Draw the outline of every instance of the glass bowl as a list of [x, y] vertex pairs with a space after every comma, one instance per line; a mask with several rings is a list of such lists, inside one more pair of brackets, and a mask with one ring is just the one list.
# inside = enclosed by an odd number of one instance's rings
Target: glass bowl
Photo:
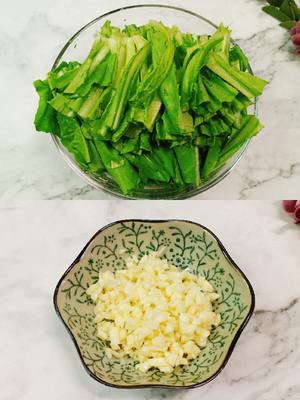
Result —
[[[52, 68], [53, 71], [62, 61], [75, 61], [83, 62], [87, 55], [93, 42], [94, 36], [101, 28], [106, 20], [110, 20], [112, 24], [121, 27], [130, 24], [142, 25], [147, 23], [151, 20], [159, 20], [168, 26], [177, 25], [181, 31], [196, 34], [212, 34], [217, 27], [214, 23], [199, 15], [191, 11], [178, 7], [163, 5], [147, 4], [145, 5], [139, 5], [129, 6], [114, 10], [103, 15], [90, 22], [77, 32], [66, 44], [59, 54]], [[212, 187], [222, 180], [231, 172], [243, 155], [249, 143], [249, 141], [244, 144], [239, 151], [235, 153], [232, 157], [199, 187], [188, 185], [180, 188], [176, 188], [171, 185], [151, 186], [138, 189], [130, 195], [124, 195], [118, 186], [107, 173], [101, 176], [84, 172], [77, 164], [73, 157], [62, 144], [57, 136], [52, 135], [55, 144], [59, 150], [67, 164], [85, 181], [94, 188], [103, 190], [118, 197], [130, 199], [182, 199], [189, 198], [205, 191]], [[252, 114], [257, 114], [257, 100], [256, 98], [254, 104], [250, 110]], [[249, 72], [253, 73], [250, 67]]]

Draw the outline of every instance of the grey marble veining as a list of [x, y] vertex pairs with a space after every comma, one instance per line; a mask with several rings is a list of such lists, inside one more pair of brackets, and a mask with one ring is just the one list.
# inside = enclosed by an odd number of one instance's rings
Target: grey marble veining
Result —
[[[0, 289], [1, 297], [0, 318], [1, 322], [0, 339], [0, 400], [59, 400], [63, 399], [82, 400], [134, 399], [145, 400], [196, 400], [200, 398], [208, 400], [300, 400], [299, 376], [300, 372], [300, 246], [300, 229], [283, 213], [280, 202], [203, 201], [196, 207], [196, 202], [134, 202], [64, 201], [11, 203], [7, 201], [0, 204], [1, 249], [0, 254]], [[190, 390], [115, 390], [95, 382], [84, 371], [74, 346], [61, 322], [55, 314], [52, 302], [53, 291], [58, 280], [93, 234], [104, 225], [115, 220], [125, 218], [183, 218], [204, 224], [217, 234], [233, 258], [246, 274], [253, 285], [256, 295], [256, 310], [240, 339], [225, 369], [215, 380], [201, 388]]]
[[[99, 0], [63, 0], [24, 1], [16, 0], [0, 0], [0, 9], [2, 17], [0, 32], [0, 49], [1, 61], [0, 66], [1, 104], [0, 127], [2, 134], [0, 150], [0, 198], [9, 200], [16, 199], [111, 199], [110, 195], [94, 190], [73, 173], [65, 163], [48, 136], [35, 133], [33, 121], [37, 100], [32, 84], [35, 79], [42, 78], [51, 67], [54, 59], [67, 40], [75, 32], [87, 22], [111, 9], [130, 4], [143, 3], [139, 1], [114, 0], [110, 3]], [[185, 7], [201, 14], [217, 23], [222, 22], [229, 25], [233, 31], [233, 37], [237, 39], [249, 55], [254, 72], [271, 81], [259, 103], [259, 113], [265, 127], [262, 133], [253, 140], [246, 154], [235, 170], [226, 179], [210, 190], [195, 198], [206, 199], [255, 199], [298, 198], [300, 189], [300, 117], [299, 113], [300, 107], [299, 87], [300, 77], [300, 60], [291, 54], [289, 37], [287, 32], [279, 27], [276, 21], [261, 11], [263, 1], [255, 0], [193, 0], [179, 1], [164, 0], [164, 4], [172, 4]]]

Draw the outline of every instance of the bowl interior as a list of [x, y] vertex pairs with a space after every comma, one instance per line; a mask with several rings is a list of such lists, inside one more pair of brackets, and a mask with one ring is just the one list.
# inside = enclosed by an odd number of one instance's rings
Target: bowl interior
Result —
[[[69, 40], [59, 55], [54, 64], [53, 69], [57, 68], [61, 61], [84, 61], [92, 45], [95, 33], [101, 29], [106, 20], [110, 20], [113, 25], [123, 27], [128, 24], [136, 24], [140, 25], [147, 23], [151, 20], [159, 20], [170, 26], [177, 25], [184, 32], [190, 32], [196, 34], [210, 34], [215, 31], [216, 25], [204, 18], [190, 11], [175, 7], [170, 6], [150, 5], [145, 5], [141, 6], [131, 6], [110, 12], [94, 20], [84, 27]], [[178, 189], [168, 185], [149, 187], [137, 190], [129, 196], [125, 196], [109, 175], [101, 176], [83, 172], [75, 161], [73, 157], [61, 143], [57, 136], [52, 135], [53, 140], [67, 163], [78, 175], [93, 187], [104, 190], [119, 197], [136, 199], [140, 198], [155, 199], [179, 199], [188, 198], [205, 191], [219, 182], [232, 170], [241, 157], [248, 146], [248, 142], [230, 159], [219, 169], [200, 187], [187, 186]], [[250, 112], [256, 112], [256, 103]]]
[[[82, 361], [88, 372], [96, 379], [103, 383], [119, 387], [163, 386], [168, 387], [191, 387], [207, 382], [219, 373], [225, 365], [242, 330], [252, 313], [254, 305], [253, 292], [251, 286], [241, 271], [237, 268], [215, 236], [205, 228], [197, 224], [185, 221], [138, 221], [129, 220], [117, 222], [102, 229], [91, 240], [61, 279], [56, 289], [54, 300], [56, 309], [73, 338]], [[215, 306], [216, 310], [221, 313], [221, 324], [211, 332], [208, 344], [198, 357], [185, 367], [177, 367], [172, 374], [164, 374], [157, 370], [142, 373], [135, 369], [135, 361], [131, 359], [119, 360], [109, 360], [105, 354], [106, 343], [97, 337], [93, 314], [93, 305], [86, 295], [86, 290], [90, 285], [98, 280], [99, 271], [124, 269], [126, 258], [133, 254], [139, 257], [149, 252], [160, 250], [165, 247], [164, 257], [171, 263], [182, 269], [188, 268], [192, 273], [202, 275], [211, 282], [216, 292], [220, 294], [220, 298]]]

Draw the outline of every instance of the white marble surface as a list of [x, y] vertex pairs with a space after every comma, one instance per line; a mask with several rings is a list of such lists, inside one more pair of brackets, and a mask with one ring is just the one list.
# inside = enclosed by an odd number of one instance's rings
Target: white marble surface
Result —
[[[200, 398], [207, 400], [300, 400], [300, 350], [299, 334], [300, 330], [300, 227], [293, 224], [283, 213], [279, 202], [203, 201], [196, 206], [196, 202], [141, 202], [54, 201], [46, 202], [0, 203], [1, 248], [0, 257], [1, 328], [0, 333], [0, 400], [83, 400], [133, 399], [144, 400], [196, 400]], [[256, 293], [256, 311], [243, 333], [225, 370], [212, 382], [202, 388], [176, 391], [164, 390], [140, 390], [136, 391], [111, 389], [92, 380], [83, 369], [74, 346], [61, 322], [55, 314], [52, 299], [54, 288], [59, 278], [92, 235], [106, 223], [122, 218], [183, 218], [202, 223], [213, 230], [221, 239], [234, 259], [245, 272], [253, 285]]]
[[[56, 150], [49, 136], [35, 133], [33, 121], [37, 100], [32, 84], [33, 80], [44, 77], [46, 73], [51, 67], [54, 59], [69, 37], [87, 22], [107, 11], [124, 5], [142, 3], [141, 1], [123, 0], [106, 1], [102, 0], [25, 0], [0, 0], [1, 25], [0, 30], [0, 79], [1, 91], [0, 124], [1, 133], [0, 160], [0, 199], [102, 199], [111, 197], [88, 186], [70, 170]], [[205, 199], [266, 199], [299, 197], [300, 185], [300, 98], [299, 94], [300, 74], [300, 60], [290, 54], [288, 34], [278, 26], [277, 22], [260, 10], [264, 2], [259, 0], [187, 0], [183, 2], [179, 0], [164, 0], [163, 3], [182, 6], [197, 12], [218, 23], [222, 21], [232, 28], [234, 37], [238, 39], [249, 55], [255, 72], [271, 81], [260, 102], [260, 116], [266, 127], [260, 136], [253, 141], [246, 155], [232, 174], [221, 183], [198, 198]]]

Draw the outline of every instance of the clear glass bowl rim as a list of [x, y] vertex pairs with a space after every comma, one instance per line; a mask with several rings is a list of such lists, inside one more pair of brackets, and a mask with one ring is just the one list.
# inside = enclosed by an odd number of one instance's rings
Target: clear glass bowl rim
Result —
[[[62, 144], [57, 136], [51, 133], [51, 135], [55, 145], [64, 159], [71, 169], [87, 183], [91, 186], [98, 190], [102, 190], [116, 197], [130, 200], [147, 199], [187, 199], [202, 193], [216, 185], [226, 177], [228, 176], [242, 158], [251, 140], [250, 138], [242, 147], [239, 151], [239, 155], [234, 154], [229, 161], [234, 159], [233, 163], [230, 165], [219, 175], [214, 176], [212, 180], [199, 187], [182, 187], [180, 192], [175, 187], [173, 190], [173, 196], [171, 193], [161, 197], [157, 196], [156, 195], [154, 190], [148, 191], [142, 189], [135, 192], [136, 195], [129, 196], [124, 194], [118, 190], [117, 185], [112, 187], [106, 186], [105, 182], [101, 183], [95, 180], [89, 175], [82, 171], [73, 159], [68, 151]], [[71, 37], [62, 49], [56, 59], [52, 67], [52, 71], [57, 67], [62, 60], [64, 54], [69, 47], [79, 35], [88, 29], [89, 27], [107, 17], [116, 13], [132, 9], [147, 8], [162, 8], [180, 12], [191, 15], [218, 29], [216, 24], [199, 14], [181, 7], [169, 5], [149, 3], [149, 4], [130, 5], [118, 8], [105, 13], [89, 22], [85, 25]], [[258, 99], [254, 98], [254, 115], [258, 115]], [[254, 74], [250, 65], [248, 69], [251, 74]], [[147, 196], [147, 194], [152, 194], [152, 196]]]

